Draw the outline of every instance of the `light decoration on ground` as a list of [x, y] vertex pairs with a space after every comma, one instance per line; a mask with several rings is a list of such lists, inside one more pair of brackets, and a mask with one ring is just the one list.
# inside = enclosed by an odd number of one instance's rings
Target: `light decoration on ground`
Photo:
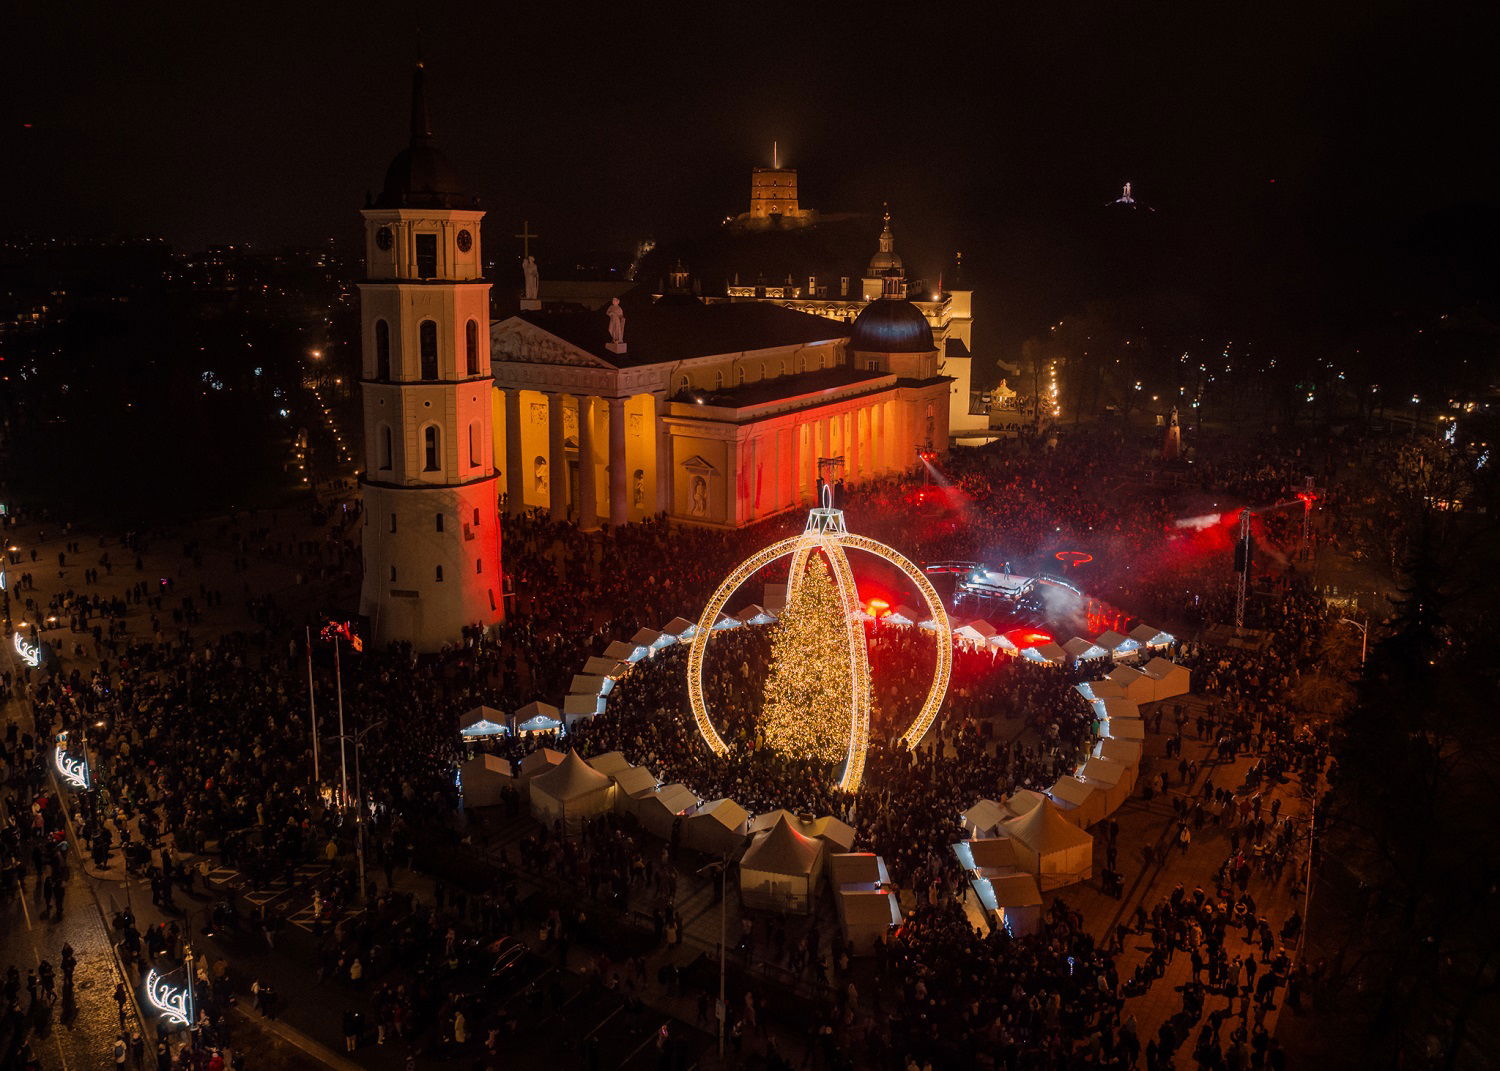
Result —
[[179, 1026], [190, 1026], [192, 1012], [188, 991], [184, 986], [169, 984], [160, 972], [153, 968], [146, 977], [145, 986], [147, 998], [152, 1007], [162, 1014], [168, 1023]]
[[[702, 665], [714, 624], [730, 599], [751, 576], [784, 557], [793, 558], [788, 577], [788, 607], [797, 606], [810, 555], [817, 550], [827, 562], [846, 621], [848, 690], [848, 727], [844, 770], [839, 785], [846, 792], [856, 791], [861, 785], [869, 735], [870, 677], [858, 596], [846, 551], [854, 548], [880, 558], [899, 569], [919, 591], [932, 621], [937, 646], [933, 678], [917, 717], [899, 740], [909, 749], [915, 749], [930, 729], [946, 693], [952, 668], [952, 631], [946, 611], [928, 578], [906, 557], [878, 541], [846, 531], [843, 512], [831, 507], [831, 493], [825, 484], [823, 505], [811, 510], [803, 534], [772, 543], [741, 563], [716, 589], [705, 606], [690, 648], [687, 669], [690, 706], [700, 733], [715, 755], [725, 755], [730, 748], [713, 724], [704, 697]], [[831, 664], [823, 671], [834, 672]]]
[[41, 658], [41, 649], [39, 643], [29, 643], [20, 632], [15, 632], [13, 642], [14, 648], [17, 654], [26, 665], [35, 668], [39, 666]]
[[54, 760], [57, 771], [71, 787], [81, 790], [88, 790], [90, 786], [89, 768], [86, 759], [73, 757], [68, 755], [63, 744], [59, 743], [55, 746]]

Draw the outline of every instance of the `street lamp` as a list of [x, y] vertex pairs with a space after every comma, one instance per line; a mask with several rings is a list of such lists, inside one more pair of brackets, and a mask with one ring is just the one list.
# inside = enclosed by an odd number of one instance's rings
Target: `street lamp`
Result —
[[717, 1006], [718, 1040], [718, 1052], [721, 1062], [724, 1054], [725, 1028], [727, 1016], [726, 993], [727, 914], [726, 878], [729, 862], [727, 855], [724, 859], [705, 865], [696, 872], [700, 875], [717, 871], [720, 884], [721, 930], [719, 947], [720, 973], [719, 997]]
[[1360, 664], [1362, 668], [1365, 664], [1367, 652], [1369, 623], [1369, 617], [1362, 623], [1350, 618], [1341, 617], [1339, 621], [1359, 629], [1362, 638]]

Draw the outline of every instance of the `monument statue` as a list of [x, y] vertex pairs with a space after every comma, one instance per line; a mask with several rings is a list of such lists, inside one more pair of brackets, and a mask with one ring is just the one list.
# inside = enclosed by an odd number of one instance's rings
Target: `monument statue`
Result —
[[522, 263], [522, 269], [524, 280], [524, 289], [523, 294], [525, 298], [535, 300], [539, 295], [539, 273], [533, 256], [527, 254]]
[[1169, 422], [1169, 427], [1175, 428], [1179, 427], [1179, 417], [1178, 408], [1174, 405], [1170, 411]]
[[545, 458], [537, 456], [534, 463], [534, 490], [539, 493], [547, 493], [550, 489], [548, 463]]
[[611, 304], [606, 311], [609, 321], [609, 330], [612, 343], [618, 346], [624, 344], [625, 314], [618, 297], [611, 299]]
[[634, 507], [642, 508], [645, 502], [644, 479], [644, 472], [641, 468], [633, 471], [632, 484], [632, 499]]

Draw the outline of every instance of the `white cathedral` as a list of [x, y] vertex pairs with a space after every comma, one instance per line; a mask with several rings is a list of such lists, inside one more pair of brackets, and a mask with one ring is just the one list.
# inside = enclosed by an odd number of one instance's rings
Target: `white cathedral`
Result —
[[[844, 478], [853, 483], [912, 468], [919, 450], [944, 451], [958, 378], [967, 412], [969, 293], [943, 295], [942, 310], [924, 310], [907, 300], [899, 262], [884, 266], [879, 297], [862, 295], [852, 323], [787, 307], [786, 299], [704, 302], [676, 275], [656, 301], [612, 312], [527, 310], [492, 324], [482, 266], [478, 209], [432, 138], [420, 65], [414, 75], [410, 143], [390, 164], [381, 194], [364, 210], [366, 274], [361, 290], [365, 453], [362, 611], [378, 643], [402, 641], [429, 652], [457, 639], [463, 626], [495, 624], [504, 614], [499, 513], [538, 509], [588, 530], [664, 515], [673, 522], [734, 529], [807, 504], [815, 495], [818, 458], [842, 457]], [[960, 337], [962, 362], [948, 341]]]

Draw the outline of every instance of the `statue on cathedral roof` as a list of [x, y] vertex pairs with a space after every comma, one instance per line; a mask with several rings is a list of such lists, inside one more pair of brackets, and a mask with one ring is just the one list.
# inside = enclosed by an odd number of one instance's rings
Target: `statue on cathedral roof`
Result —
[[624, 340], [625, 314], [618, 297], [614, 297], [606, 311], [609, 321], [609, 330], [612, 343], [617, 346], [623, 346]]

